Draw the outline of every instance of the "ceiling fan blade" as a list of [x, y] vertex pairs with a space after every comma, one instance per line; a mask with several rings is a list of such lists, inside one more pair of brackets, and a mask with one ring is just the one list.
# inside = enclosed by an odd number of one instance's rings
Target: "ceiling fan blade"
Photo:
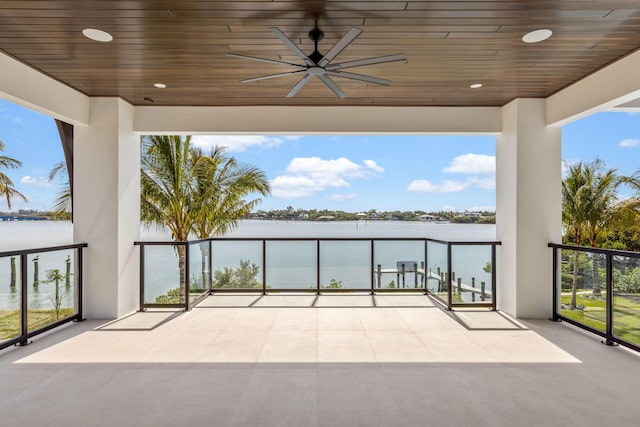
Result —
[[271, 32], [282, 41], [286, 45], [301, 59], [308, 65], [312, 66], [316, 64], [295, 44], [277, 27], [271, 27]]
[[349, 30], [325, 55], [318, 64], [319, 66], [323, 67], [330, 63], [337, 56], [351, 43], [362, 33], [362, 30], [354, 27]]
[[276, 74], [268, 75], [243, 80], [240, 82], [244, 83], [263, 80], [279, 77], [298, 74], [306, 72], [306, 68], [305, 70], [300, 70], [281, 73]]
[[375, 77], [358, 74], [339, 71], [326, 71], [327, 74], [334, 76], [346, 78], [354, 80], [358, 80], [371, 83], [388, 86], [391, 85], [392, 81]]
[[312, 76], [309, 74], [307, 74], [294, 86], [286, 96], [287, 97], [293, 97], [308, 81]]
[[406, 60], [406, 56], [403, 54], [396, 54], [394, 55], [389, 55], [380, 57], [368, 58], [340, 63], [334, 64], [327, 67], [326, 66], [327, 70], [332, 70], [349, 68], [369, 65], [382, 63], [402, 61]]
[[346, 97], [346, 95], [336, 84], [328, 75], [324, 74], [322, 75], [318, 75], [318, 78], [328, 86], [335, 94], [337, 96], [342, 99]]
[[295, 67], [304, 68], [306, 67], [299, 64], [294, 64], [286, 62], [281, 61], [249, 56], [245, 55], [231, 53], [227, 53], [226, 56], [234, 57], [243, 59], [247, 59], [255, 61], [273, 64], [280, 65], [292, 66]]

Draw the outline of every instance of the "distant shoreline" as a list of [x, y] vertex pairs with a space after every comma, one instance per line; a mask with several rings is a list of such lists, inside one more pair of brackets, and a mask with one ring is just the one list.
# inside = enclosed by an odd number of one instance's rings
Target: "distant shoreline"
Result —
[[[22, 216], [16, 216], [4, 215], [0, 215], [0, 221], [8, 221], [6, 222], [15, 221], [57, 221], [57, 219], [48, 217], [44, 217]], [[65, 220], [61, 220], [59, 221], [63, 221]]]

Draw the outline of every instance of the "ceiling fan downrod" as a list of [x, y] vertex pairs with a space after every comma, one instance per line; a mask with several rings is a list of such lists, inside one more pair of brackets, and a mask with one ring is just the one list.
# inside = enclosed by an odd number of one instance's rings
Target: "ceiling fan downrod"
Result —
[[318, 51], [318, 44], [324, 37], [324, 32], [322, 31], [316, 26], [308, 34], [309, 39], [314, 42], [314, 50], [308, 57], [317, 65], [324, 56]]

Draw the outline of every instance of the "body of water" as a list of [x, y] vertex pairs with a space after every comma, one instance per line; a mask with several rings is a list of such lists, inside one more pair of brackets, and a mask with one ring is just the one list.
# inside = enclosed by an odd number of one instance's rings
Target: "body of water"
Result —
[[[330, 222], [245, 220], [228, 237], [255, 238], [430, 238], [451, 241], [495, 241], [495, 224], [479, 225], [392, 221], [358, 221]], [[214, 242], [212, 254], [213, 273], [226, 269], [238, 269], [242, 261], [258, 266], [259, 272], [257, 279], [261, 281], [263, 268], [267, 271], [266, 283], [272, 288], [303, 289], [315, 287], [317, 271], [316, 243], [303, 241], [267, 242], [266, 265], [263, 265], [261, 241]], [[356, 241], [322, 242], [320, 249], [321, 264], [320, 281], [324, 287], [333, 282], [346, 289], [365, 289], [370, 286], [371, 274], [370, 242]], [[40, 221], [16, 221], [12, 222], [0, 222], [0, 251], [6, 251], [71, 244], [73, 240], [73, 225], [68, 222]], [[54, 297], [54, 283], [45, 283], [47, 271], [57, 270], [65, 276], [68, 262], [75, 266], [75, 251], [65, 250], [28, 256], [29, 303], [32, 308], [51, 308]], [[178, 286], [179, 277], [176, 252], [170, 247], [147, 247], [146, 302], [154, 302], [155, 298]], [[398, 261], [416, 262], [419, 266], [425, 260], [423, 242], [379, 241], [375, 245], [373, 269], [379, 264], [382, 270], [395, 268]], [[453, 268], [465, 282], [490, 280], [490, 273], [482, 270], [491, 259], [489, 247], [454, 247], [453, 256]], [[19, 287], [10, 287], [11, 257], [0, 257], [0, 308], [16, 308], [19, 303]], [[432, 270], [446, 270], [446, 245], [430, 244], [428, 261], [425, 267]], [[192, 246], [190, 267], [192, 281], [202, 280], [202, 260], [208, 253]], [[140, 240], [171, 240], [166, 232], [142, 228]], [[395, 273], [376, 276], [376, 284], [382, 287], [401, 286]], [[70, 305], [75, 293], [74, 277], [70, 277], [70, 287], [61, 286], [66, 307]], [[412, 272], [405, 276], [406, 287], [413, 287], [417, 279]], [[18, 274], [20, 270], [19, 259], [14, 260]]]

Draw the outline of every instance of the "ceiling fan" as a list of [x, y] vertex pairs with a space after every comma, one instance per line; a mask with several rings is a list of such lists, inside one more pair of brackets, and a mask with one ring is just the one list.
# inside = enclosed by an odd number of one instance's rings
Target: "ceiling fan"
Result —
[[306, 65], [290, 63], [282, 61], [230, 53], [226, 53], [228, 56], [278, 65], [283, 65], [297, 68], [297, 70], [268, 75], [242, 80], [243, 83], [299, 74], [303, 75], [301, 79], [289, 92], [286, 96], [293, 97], [312, 77], [316, 76], [340, 98], [345, 98], [346, 95], [330, 77], [339, 77], [387, 86], [391, 84], [390, 80], [342, 71], [344, 69], [376, 64], [406, 60], [406, 56], [402, 54], [389, 55], [362, 59], [332, 64], [333, 60], [363, 32], [357, 28], [352, 28], [323, 56], [318, 50], [318, 44], [324, 37], [324, 33], [316, 27], [307, 34], [314, 43], [314, 50], [311, 54], [307, 55], [277, 27], [270, 28], [273, 34], [292, 50]]

